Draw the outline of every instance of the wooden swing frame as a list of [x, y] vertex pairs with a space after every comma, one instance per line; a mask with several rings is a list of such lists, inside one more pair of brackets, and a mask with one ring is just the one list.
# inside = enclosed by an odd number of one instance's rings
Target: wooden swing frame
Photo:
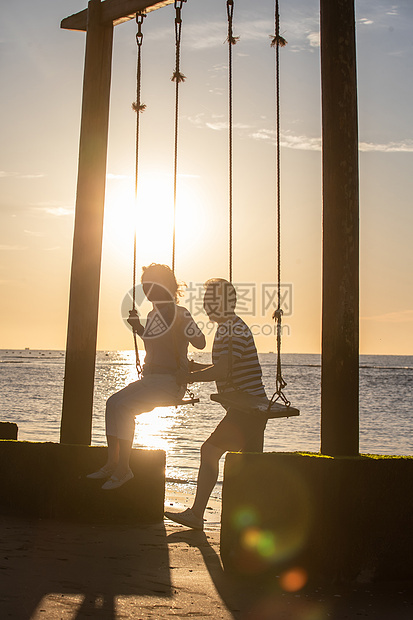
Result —
[[[138, 0], [106, 0], [101, 2], [100, 21], [100, 25], [108, 25], [115, 26], [126, 22], [136, 18], [136, 13], [144, 11], [148, 13], [174, 3], [174, 0], [162, 0], [158, 1]], [[87, 32], [89, 20], [89, 8], [67, 17], [61, 21], [61, 28], [71, 30], [83, 31]], [[100, 0], [94, 0], [95, 2], [100, 3]]]
[[[353, 456], [359, 453], [358, 373], [359, 355], [359, 199], [357, 93], [354, 0], [342, 0], [338, 3], [320, 0], [323, 182], [323, 280], [321, 412], [321, 450], [323, 454]], [[61, 28], [86, 32], [86, 43], [75, 221], [73, 244], [62, 417], [60, 439], [62, 443], [90, 445], [91, 436], [103, 226], [113, 33], [113, 26], [133, 19], [139, 11], [149, 12], [172, 4], [174, 0], [89, 0], [87, 9], [62, 20]], [[336, 256], [344, 256], [345, 260], [338, 261]]]

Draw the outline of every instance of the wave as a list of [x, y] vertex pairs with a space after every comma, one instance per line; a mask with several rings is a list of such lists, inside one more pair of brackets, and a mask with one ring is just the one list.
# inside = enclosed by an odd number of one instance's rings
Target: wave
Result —
[[405, 370], [412, 371], [413, 367], [405, 366], [387, 366], [367, 365], [360, 365], [359, 368], [362, 369], [383, 370], [396, 370], [394, 371]]

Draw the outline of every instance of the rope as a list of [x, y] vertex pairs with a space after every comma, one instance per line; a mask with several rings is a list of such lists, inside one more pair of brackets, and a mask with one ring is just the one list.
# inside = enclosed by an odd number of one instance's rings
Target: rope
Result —
[[228, 35], [227, 39], [228, 45], [228, 52], [229, 100], [228, 104], [229, 108], [229, 117], [228, 126], [229, 134], [228, 138], [229, 150], [229, 233], [229, 281], [232, 282], [233, 276], [233, 57], [232, 48], [240, 38], [234, 36], [233, 31], [234, 0], [227, 0]]
[[[136, 35], [137, 51], [137, 77], [136, 82], [137, 86], [136, 95], [136, 101], [132, 104], [132, 108], [136, 113], [135, 169], [135, 204], [137, 207], [138, 201], [139, 162], [140, 130], [140, 113], [144, 111], [146, 107], [141, 101], [141, 90], [142, 72], [141, 68], [142, 62], [142, 48], [143, 38], [142, 27], [143, 21], [146, 16], [143, 12], [136, 13], [136, 21], [138, 30]], [[136, 305], [137, 262], [137, 227], [135, 223], [134, 230], [133, 253], [133, 273], [132, 296], [132, 308], [130, 312], [130, 317], [138, 317]], [[140, 377], [142, 373], [142, 368], [140, 363], [137, 336], [137, 332], [133, 329], [133, 334], [137, 374]]]
[[276, 51], [276, 167], [277, 189], [276, 203], [277, 223], [277, 306], [272, 318], [276, 321], [276, 342], [277, 358], [276, 381], [276, 390], [271, 399], [269, 405], [269, 410], [273, 402], [280, 400], [287, 406], [291, 404], [283, 392], [287, 384], [283, 378], [282, 373], [281, 350], [282, 322], [283, 311], [281, 307], [281, 171], [280, 148], [280, 60], [279, 49], [287, 44], [286, 40], [280, 36], [279, 30], [280, 26], [279, 21], [279, 0], [275, 0], [275, 35], [271, 36], [272, 40], [271, 45]]
[[[229, 206], [229, 280], [232, 284], [233, 276], [233, 58], [232, 47], [238, 42], [239, 38], [234, 36], [233, 31], [234, 0], [227, 0], [226, 4], [228, 24], [228, 34], [227, 38], [228, 48], [228, 145], [228, 168], [229, 178], [228, 180]], [[226, 385], [232, 385], [233, 361], [232, 321], [230, 321], [228, 327], [229, 331], [228, 338], [228, 357], [229, 365]]]
[[176, 221], [177, 199], [177, 186], [178, 164], [178, 140], [179, 118], [179, 84], [185, 81], [186, 77], [181, 73], [180, 68], [181, 43], [182, 23], [181, 13], [183, 4], [188, 0], [175, 0], [174, 5], [176, 14], [175, 19], [175, 36], [176, 58], [175, 70], [171, 79], [175, 84], [175, 121], [174, 144], [174, 167], [173, 220], [172, 258], [172, 271], [175, 272], [176, 242]]

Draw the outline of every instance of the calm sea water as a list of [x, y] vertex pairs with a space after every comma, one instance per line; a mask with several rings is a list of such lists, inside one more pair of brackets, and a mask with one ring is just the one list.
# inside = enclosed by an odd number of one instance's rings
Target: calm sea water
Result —
[[[4, 350], [0, 352], [0, 420], [18, 423], [20, 440], [58, 442], [59, 438], [64, 369], [64, 353], [60, 351]], [[360, 356], [360, 450], [364, 453], [413, 455], [413, 356]], [[209, 394], [214, 391], [214, 384], [195, 384], [192, 388], [202, 401], [196, 406], [158, 408], [137, 418], [134, 446], [165, 449], [167, 456], [167, 477], [191, 482], [196, 479], [200, 446], [223, 416], [223, 410], [219, 405], [209, 400]], [[292, 402], [302, 412], [299, 417], [268, 421], [265, 439], [265, 451], [320, 451], [320, 355], [284, 354], [283, 359], [283, 374], [288, 384], [285, 392]], [[134, 355], [132, 351], [99, 352], [97, 357], [92, 445], [105, 445], [104, 420], [105, 400], [114, 392], [136, 379]], [[275, 354], [260, 354], [267, 394], [271, 395], [274, 388]], [[207, 361], [211, 358], [205, 353], [196, 353], [190, 356], [200, 361]]]

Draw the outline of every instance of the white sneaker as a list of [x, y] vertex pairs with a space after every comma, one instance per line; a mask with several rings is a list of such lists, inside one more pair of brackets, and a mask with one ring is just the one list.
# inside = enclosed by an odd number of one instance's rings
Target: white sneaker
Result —
[[87, 475], [86, 477], [89, 479], [102, 479], [109, 478], [113, 473], [115, 469], [114, 465], [113, 467], [111, 467], [106, 465], [102, 467], [102, 468], [95, 472]]
[[129, 469], [123, 477], [119, 478], [117, 476], [113, 475], [105, 482], [101, 488], [104, 490], [110, 490], [117, 489], [130, 480], [134, 478], [133, 472]]
[[165, 511], [164, 515], [169, 519], [175, 522], [196, 530], [203, 530], [203, 519], [199, 517], [195, 516], [190, 508], [189, 508], [182, 512], [173, 512]]

